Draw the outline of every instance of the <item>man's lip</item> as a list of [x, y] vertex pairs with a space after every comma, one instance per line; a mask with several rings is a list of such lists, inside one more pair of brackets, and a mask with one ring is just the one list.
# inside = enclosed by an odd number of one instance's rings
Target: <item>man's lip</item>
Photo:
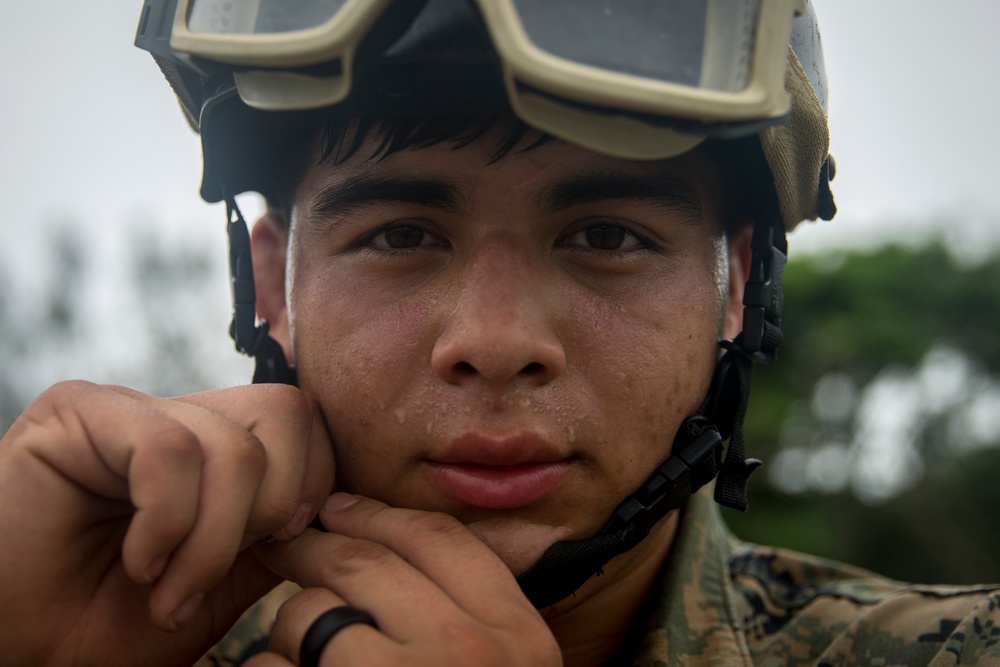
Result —
[[458, 500], [472, 506], [493, 509], [509, 509], [526, 506], [540, 499], [556, 488], [569, 473], [572, 467], [570, 459], [556, 461], [538, 462], [526, 462], [510, 465], [490, 465], [472, 462], [454, 462], [424, 461], [431, 476], [440, 488]]
[[437, 463], [460, 463], [479, 464], [485, 466], [514, 466], [531, 463], [549, 463], [561, 461], [569, 457], [570, 453], [543, 437], [529, 432], [521, 432], [502, 435], [478, 433], [466, 433], [450, 442], [440, 451], [434, 452], [427, 458]]

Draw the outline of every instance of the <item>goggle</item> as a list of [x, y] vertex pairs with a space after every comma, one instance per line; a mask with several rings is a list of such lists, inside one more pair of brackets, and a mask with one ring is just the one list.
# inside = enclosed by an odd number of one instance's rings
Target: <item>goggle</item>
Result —
[[[791, 106], [784, 79], [794, 15], [805, 10], [805, 0], [474, 0], [501, 64], [508, 99], [515, 113], [529, 125], [605, 154], [637, 159], [668, 157], [687, 150], [707, 136], [741, 136], [782, 120]], [[241, 99], [252, 108], [275, 111], [320, 108], [346, 100], [373, 48], [381, 53], [409, 27], [400, 23], [419, 23], [423, 0], [146, 0], [136, 44], [153, 52], [152, 41], [168, 39], [173, 58], [196, 67], [201, 60], [230, 67]]]

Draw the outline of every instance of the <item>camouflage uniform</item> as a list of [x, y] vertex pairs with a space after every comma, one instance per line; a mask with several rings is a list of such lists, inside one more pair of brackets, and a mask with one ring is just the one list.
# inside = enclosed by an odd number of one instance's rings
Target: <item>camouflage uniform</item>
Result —
[[[743, 666], [782, 667], [901, 666], [1000, 665], [1000, 585], [963, 587], [910, 585], [887, 579], [863, 570], [788, 551], [746, 544], [730, 536], [707, 489], [697, 495], [687, 504], [676, 546], [629, 639], [614, 664], [646, 667]], [[296, 589], [285, 586], [254, 607], [200, 665], [228, 665], [255, 640], [265, 637], [277, 605]]]

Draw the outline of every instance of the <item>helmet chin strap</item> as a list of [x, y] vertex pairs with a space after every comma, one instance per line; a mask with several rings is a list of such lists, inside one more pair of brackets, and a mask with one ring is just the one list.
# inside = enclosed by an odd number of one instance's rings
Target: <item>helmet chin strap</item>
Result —
[[[674, 438], [670, 455], [638, 489], [619, 504], [608, 521], [598, 533], [585, 539], [559, 542], [552, 545], [532, 567], [518, 578], [522, 590], [537, 608], [547, 607], [573, 594], [594, 574], [601, 574], [606, 562], [638, 545], [661, 519], [684, 504], [693, 493], [719, 475], [715, 499], [721, 503], [744, 511], [747, 506], [746, 487], [748, 475], [762, 463], [757, 459], [744, 460], [742, 448], [733, 446], [738, 432], [742, 441], [742, 418], [749, 392], [749, 358], [739, 346], [738, 336], [735, 342], [721, 344], [729, 349], [717, 365], [708, 397], [696, 413], [683, 421]], [[723, 462], [723, 441], [728, 428], [733, 429], [729, 449]], [[714, 413], [718, 406], [723, 406], [723, 413]], [[733, 405], [743, 408], [734, 412]]]
[[[774, 360], [781, 341], [780, 319], [782, 303], [781, 282], [786, 256], [786, 242], [778, 222], [755, 225], [752, 241], [751, 271], [745, 288], [743, 332], [733, 340], [719, 343], [726, 351], [717, 364], [707, 398], [696, 413], [683, 421], [674, 438], [670, 455], [636, 491], [619, 504], [606, 524], [597, 534], [581, 540], [561, 541], [552, 545], [532, 567], [518, 578], [522, 591], [537, 608], [547, 607], [573, 594], [593, 575], [602, 573], [604, 565], [613, 558], [633, 548], [645, 538], [656, 523], [686, 502], [694, 492], [718, 475], [714, 498], [721, 504], [744, 512], [748, 508], [747, 485], [749, 476], [762, 462], [756, 459], [745, 459], [742, 427], [748, 403], [752, 360], [767, 362]], [[723, 462], [723, 440], [729, 437], [729, 445]]]
[[269, 335], [269, 325], [265, 320], [258, 325], [256, 321], [256, 302], [250, 239], [246, 223], [234, 199], [226, 197], [230, 259], [229, 265], [234, 311], [229, 333], [238, 351], [255, 359], [254, 383], [279, 383], [297, 385], [296, 370], [289, 366], [279, 343]]
[[[782, 303], [781, 282], [784, 267], [786, 242], [779, 222], [757, 224], [753, 232], [751, 270], [744, 293], [743, 332], [732, 341], [719, 342], [725, 351], [716, 367], [707, 397], [695, 414], [685, 419], [675, 435], [670, 455], [635, 492], [622, 501], [601, 530], [589, 538], [556, 542], [517, 580], [524, 593], [537, 608], [547, 607], [575, 593], [591, 576], [601, 573], [606, 562], [638, 545], [662, 518], [685, 503], [694, 492], [718, 476], [714, 499], [721, 504], [744, 512], [748, 507], [746, 486], [750, 474], [762, 463], [756, 459], [745, 459], [742, 426], [749, 398], [751, 363], [773, 361], [781, 341], [780, 319]], [[249, 235], [246, 224], [233, 198], [227, 198], [228, 233], [230, 241], [230, 265], [234, 312], [230, 333], [238, 351], [255, 358], [254, 383], [297, 384], [295, 369], [288, 365], [280, 345], [268, 334], [268, 322], [256, 323], [254, 282]], [[730, 440], [723, 459], [724, 439]], [[323, 530], [317, 519], [312, 525]]]

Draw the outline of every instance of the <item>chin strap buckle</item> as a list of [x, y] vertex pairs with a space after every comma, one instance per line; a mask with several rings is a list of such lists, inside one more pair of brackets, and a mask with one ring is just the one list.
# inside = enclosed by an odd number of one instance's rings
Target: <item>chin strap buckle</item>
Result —
[[704, 417], [694, 416], [685, 420], [675, 438], [672, 453], [638, 491], [624, 500], [615, 511], [613, 522], [629, 523], [634, 522], [644, 536], [652, 526], [670, 511], [679, 507], [696, 491], [716, 475], [721, 467], [722, 438], [715, 426]]
[[782, 284], [784, 268], [787, 261], [784, 234], [778, 234], [774, 224], [756, 224], [754, 230], [751, 243], [752, 250], [751, 269], [745, 288], [743, 303], [744, 307], [743, 332], [740, 337], [742, 349], [757, 361], [768, 363], [776, 359], [778, 348], [782, 342], [781, 319], [783, 304]]
[[721, 466], [722, 437], [706, 417], [696, 415], [685, 420], [674, 439], [673, 453], [636, 492], [620, 503], [605, 526], [595, 535], [585, 539], [558, 542], [549, 547], [538, 562], [518, 578], [522, 591], [537, 608], [544, 608], [569, 596], [613, 558], [631, 549], [647, 536], [652, 527], [667, 514], [683, 505], [694, 492], [713, 478]]

